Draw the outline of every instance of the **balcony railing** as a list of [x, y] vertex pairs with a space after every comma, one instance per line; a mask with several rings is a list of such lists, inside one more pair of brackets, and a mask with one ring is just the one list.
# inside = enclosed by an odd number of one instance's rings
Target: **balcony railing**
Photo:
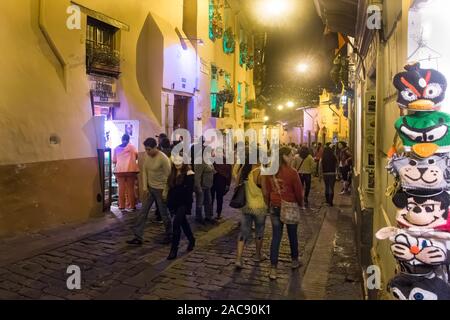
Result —
[[120, 74], [120, 53], [116, 50], [112, 50], [109, 46], [98, 44], [90, 41], [86, 41], [86, 48], [87, 62], [86, 60], [88, 74], [97, 74], [115, 77], [118, 78]]

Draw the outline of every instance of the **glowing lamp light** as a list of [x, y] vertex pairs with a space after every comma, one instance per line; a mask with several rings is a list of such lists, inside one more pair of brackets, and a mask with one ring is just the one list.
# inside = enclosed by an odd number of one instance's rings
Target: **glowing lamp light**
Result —
[[265, 116], [264, 119], [265, 122], [269, 121], [271, 119], [267, 116]]
[[308, 71], [309, 67], [308, 65], [304, 63], [301, 63], [297, 65], [297, 71], [300, 73], [304, 73]]
[[267, 17], [280, 17], [286, 14], [289, 10], [289, 1], [287, 0], [266, 0], [261, 3], [261, 6], [260, 10], [263, 15]]
[[288, 102], [287, 103], [287, 107], [289, 108], [293, 108], [295, 106], [294, 102], [290, 101]]
[[282, 111], [284, 108], [284, 106], [282, 105], [280, 105], [276, 108], [280, 111]]

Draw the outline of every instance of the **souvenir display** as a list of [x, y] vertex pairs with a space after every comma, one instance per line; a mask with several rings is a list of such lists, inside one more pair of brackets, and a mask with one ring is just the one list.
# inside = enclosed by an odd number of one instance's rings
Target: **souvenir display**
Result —
[[400, 108], [409, 110], [409, 114], [398, 119], [395, 123], [395, 128], [402, 143], [402, 154], [398, 153], [400, 149], [395, 146], [389, 151], [390, 159], [386, 169], [396, 178], [395, 186], [389, 188], [394, 204], [397, 209], [396, 217], [397, 227], [383, 228], [376, 233], [376, 238], [380, 240], [388, 239], [392, 242], [391, 251], [401, 272], [389, 282], [388, 289], [394, 298], [402, 300], [450, 300], [450, 289], [448, 273], [450, 262], [450, 232], [449, 213], [450, 197], [448, 193], [450, 189], [450, 159], [448, 154], [450, 150], [450, 115], [439, 111], [444, 100], [447, 87], [447, 82], [443, 74], [434, 69], [421, 69], [419, 62], [405, 66], [406, 71], [394, 76], [394, 85], [398, 91], [398, 104]]

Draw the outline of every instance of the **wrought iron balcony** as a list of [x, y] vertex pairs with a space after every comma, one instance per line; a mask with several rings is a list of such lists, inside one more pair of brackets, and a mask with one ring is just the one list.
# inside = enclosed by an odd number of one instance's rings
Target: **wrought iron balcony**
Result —
[[120, 53], [116, 50], [112, 50], [109, 46], [103, 45], [98, 44], [87, 40], [86, 45], [86, 54], [87, 74], [97, 74], [115, 77], [118, 78], [120, 74]]

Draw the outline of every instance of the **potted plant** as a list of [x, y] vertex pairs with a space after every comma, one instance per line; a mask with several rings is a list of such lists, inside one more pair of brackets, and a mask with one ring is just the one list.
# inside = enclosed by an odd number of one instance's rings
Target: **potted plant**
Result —
[[254, 67], [254, 56], [250, 55], [248, 56], [247, 57], [246, 62], [246, 66], [247, 70], [252, 70]]
[[241, 42], [240, 45], [240, 65], [242, 66], [247, 63], [248, 48], [247, 44], [245, 42]]
[[221, 39], [223, 35], [223, 24], [222, 17], [219, 11], [218, 10], [214, 10], [214, 11], [212, 19], [212, 32], [215, 40], [216, 39]]
[[228, 54], [234, 53], [235, 49], [236, 42], [235, 40], [235, 36], [231, 27], [228, 27], [225, 32], [223, 38], [223, 40], [224, 52]]

